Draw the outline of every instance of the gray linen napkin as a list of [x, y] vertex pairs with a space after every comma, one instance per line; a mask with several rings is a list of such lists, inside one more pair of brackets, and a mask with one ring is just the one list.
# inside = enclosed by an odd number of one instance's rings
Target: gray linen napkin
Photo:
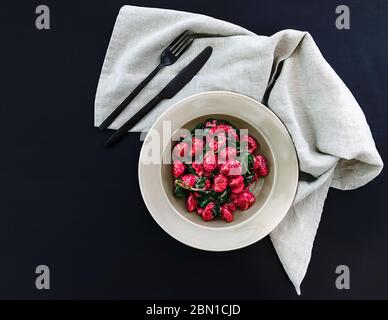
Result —
[[196, 93], [213, 90], [226, 90], [244, 94], [264, 103], [282, 120], [288, 129], [296, 146], [301, 172], [297, 193], [292, 207], [283, 221], [270, 235], [273, 244], [283, 266], [298, 293], [309, 263], [314, 240], [329, 187], [345, 190], [361, 187], [379, 174], [383, 166], [364, 115], [352, 94], [322, 56], [309, 33], [292, 30], [284, 30], [270, 37], [260, 36], [238, 26], [202, 15], [170, 10], [125, 6], [119, 12], [108, 48], [98, 85], [95, 102], [95, 126], [99, 125], [126, 96], [159, 62], [159, 55], [169, 42], [186, 29], [198, 32], [220, 34], [228, 37], [198, 39], [177, 63], [163, 70], [110, 127], [116, 129], [149, 100], [172, 78], [208, 44], [214, 48], [212, 57], [195, 78], [171, 100], [164, 101], [132, 129], [132, 131], [147, 131], [158, 116], [171, 105], [185, 97]]

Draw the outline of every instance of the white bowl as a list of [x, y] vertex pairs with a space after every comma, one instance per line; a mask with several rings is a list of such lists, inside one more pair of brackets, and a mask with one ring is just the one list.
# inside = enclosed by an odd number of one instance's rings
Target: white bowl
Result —
[[184, 99], [171, 107], [156, 120], [150, 131], [159, 133], [162, 138], [164, 121], [170, 121], [172, 129], [165, 146], [160, 140], [160, 151], [158, 156], [163, 159], [171, 150], [171, 139], [175, 131], [181, 128], [191, 129], [198, 123], [205, 119], [210, 117], [228, 120], [241, 129], [248, 129], [249, 133], [257, 139], [261, 147], [259, 152], [267, 157], [270, 165], [270, 174], [255, 184], [252, 191], [256, 196], [256, 203], [246, 211], [237, 211], [234, 215], [234, 220], [231, 224], [221, 220], [213, 220], [209, 222], [202, 221], [198, 215], [186, 211], [183, 199], [177, 198], [173, 195], [173, 186], [171, 174], [171, 166], [167, 164], [145, 164], [151, 141], [156, 137], [149, 133], [146, 137], [139, 158], [139, 182], [142, 195], [148, 210], [159, 225], [169, 234], [176, 239], [190, 246], [200, 249], [214, 251], [224, 251], [238, 249], [254, 243], [269, 234], [280, 222], [285, 216], [291, 205], [295, 195], [298, 179], [298, 161], [292, 140], [282, 122], [266, 107], [260, 103], [248, 97], [239, 94], [228, 92], [217, 91], [197, 94]]

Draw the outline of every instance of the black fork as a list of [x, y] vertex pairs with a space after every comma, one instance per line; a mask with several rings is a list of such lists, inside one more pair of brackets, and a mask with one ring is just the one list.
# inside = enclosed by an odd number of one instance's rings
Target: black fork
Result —
[[103, 121], [99, 127], [100, 130], [106, 129], [120, 114], [127, 106], [151, 80], [163, 67], [171, 65], [176, 62], [189, 47], [194, 40], [191, 34], [188, 30], [185, 30], [167, 46], [161, 54], [160, 58], [160, 62], [158, 66], [137, 86], [117, 108]]

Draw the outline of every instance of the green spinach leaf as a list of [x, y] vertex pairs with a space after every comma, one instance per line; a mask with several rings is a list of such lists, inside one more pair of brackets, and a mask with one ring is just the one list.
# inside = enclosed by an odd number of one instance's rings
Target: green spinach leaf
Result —
[[188, 191], [177, 184], [175, 186], [174, 195], [178, 197], [185, 197]]
[[206, 179], [208, 178], [204, 177], [199, 177], [197, 180], [195, 187], [199, 189], [203, 189], [205, 185]]

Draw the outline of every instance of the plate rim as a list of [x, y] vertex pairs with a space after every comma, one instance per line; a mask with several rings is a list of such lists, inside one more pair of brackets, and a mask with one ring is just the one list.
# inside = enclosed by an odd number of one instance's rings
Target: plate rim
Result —
[[[219, 248], [200, 246], [180, 237], [173, 233], [161, 222], [156, 214], [153, 214], [149, 204], [144, 196], [144, 187], [140, 177], [141, 168], [142, 164], [141, 160], [144, 148], [144, 141], [146, 141], [148, 134], [154, 128], [161, 118], [162, 118], [167, 114], [175, 107], [179, 104], [183, 104], [190, 100], [194, 100], [201, 96], [214, 95], [229, 95], [249, 100], [255, 104], [257, 104], [264, 108], [285, 130], [287, 134], [287, 137], [291, 143], [295, 162], [295, 174], [297, 178], [299, 174], [299, 161], [295, 145], [291, 136], [287, 128], [279, 117], [270, 109], [259, 101], [256, 100], [248, 96], [242, 94], [229, 91], [217, 90], [215, 91], [209, 91], [197, 93], [186, 97], [174, 103], [158, 116], [148, 131], [143, 141], [138, 160], [138, 178], [139, 186], [143, 200], [149, 213], [159, 226], [170, 236], [174, 239], [190, 247], [205, 251], [222, 252], [236, 250], [249, 246], [259, 241], [269, 235], [282, 221], [291, 207], [297, 192], [299, 179], [296, 178], [293, 186], [292, 197], [290, 197], [290, 203], [287, 203], [287, 209], [281, 218], [271, 230], [261, 237], [259, 237], [241, 244], [236, 244], [235, 246], [227, 248]], [[213, 229], [209, 228], [203, 228], [209, 232], [218, 231], [218, 228]], [[234, 229], [228, 228], [222, 228], [231, 231]], [[184, 220], [181, 216], [178, 218]], [[244, 222], [243, 225], [247, 226]]]

